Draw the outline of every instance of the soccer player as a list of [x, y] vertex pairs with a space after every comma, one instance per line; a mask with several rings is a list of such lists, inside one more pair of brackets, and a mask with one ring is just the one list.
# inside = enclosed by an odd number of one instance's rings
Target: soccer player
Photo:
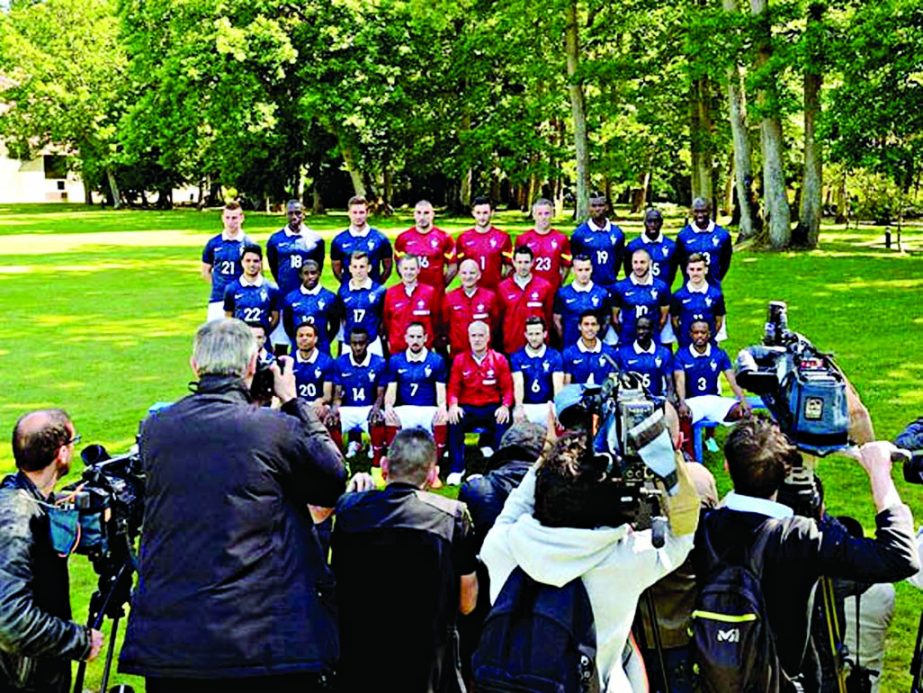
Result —
[[638, 373], [643, 384], [652, 396], [664, 396], [671, 400], [674, 389], [673, 382], [673, 359], [669, 348], [656, 343], [653, 319], [647, 316], [636, 319], [636, 338], [633, 343], [623, 345], [618, 348], [617, 361], [620, 371]]
[[432, 204], [424, 199], [415, 204], [414, 213], [415, 226], [401, 233], [395, 241], [395, 257], [399, 258], [405, 254], [417, 255], [420, 259], [421, 268], [419, 282], [434, 287], [440, 303], [445, 293], [445, 289], [457, 273], [454, 239], [444, 231], [433, 225], [434, 211]]
[[336, 365], [332, 358], [318, 348], [319, 332], [317, 324], [305, 322], [297, 327], [295, 339], [297, 348], [293, 356], [293, 371], [295, 376], [297, 396], [310, 403], [321, 422], [326, 419], [330, 405], [333, 401], [333, 394]]
[[718, 287], [711, 285], [706, 281], [708, 266], [704, 257], [697, 253], [689, 257], [686, 267], [686, 274], [690, 279], [672, 295], [670, 311], [673, 327], [679, 347], [687, 347], [691, 341], [690, 332], [693, 321], [704, 320], [709, 326], [711, 334], [717, 334], [721, 329], [726, 311], [722, 292]]
[[525, 324], [528, 317], [532, 316], [541, 317], [546, 325], [551, 322], [555, 290], [547, 281], [532, 273], [533, 265], [533, 252], [529, 246], [520, 246], [515, 249], [513, 258], [514, 274], [501, 282], [497, 294], [502, 330], [502, 343], [504, 353], [511, 354], [523, 347], [525, 343]]
[[472, 259], [467, 259], [460, 262], [459, 271], [460, 287], [447, 293], [442, 305], [442, 322], [448, 333], [449, 350], [453, 356], [468, 350], [469, 346], [468, 328], [475, 320], [487, 323], [493, 333], [499, 326], [499, 306], [495, 293], [478, 285], [481, 275], [478, 263]]
[[340, 317], [337, 312], [337, 301], [334, 293], [320, 285], [320, 268], [317, 262], [309, 259], [305, 261], [300, 270], [302, 285], [284, 297], [282, 301], [282, 317], [284, 328], [291, 340], [292, 344], [296, 344], [296, 327], [307, 322], [317, 326], [318, 332], [316, 345], [318, 349], [329, 355], [331, 351], [331, 345], [340, 327]]
[[572, 256], [568, 236], [552, 227], [551, 223], [554, 215], [554, 204], [549, 200], [542, 198], [533, 203], [532, 213], [535, 227], [516, 238], [516, 247], [530, 247], [535, 259], [535, 274], [549, 282], [555, 292], [562, 285], [570, 267]]
[[341, 432], [348, 436], [349, 441], [346, 453], [347, 458], [355, 457], [361, 447], [359, 434], [363, 431], [369, 434], [374, 467], [378, 466], [383, 452], [384, 436], [383, 402], [386, 380], [387, 364], [382, 356], [371, 353], [369, 347], [370, 341], [368, 332], [362, 326], [356, 326], [349, 333], [349, 351], [336, 360], [337, 371], [334, 381], [333, 405], [327, 419], [329, 425], [339, 422]]
[[562, 359], [559, 352], [546, 345], [547, 329], [540, 317], [528, 317], [525, 326], [526, 345], [511, 356], [510, 363], [513, 384], [514, 400], [513, 418], [516, 423], [526, 420], [544, 426], [548, 423], [549, 411], [553, 412], [553, 399], [563, 386], [564, 378]]
[[487, 431], [493, 440], [492, 450], [498, 449], [500, 441], [510, 422], [510, 409], [513, 404], [513, 390], [510, 368], [507, 359], [501, 354], [489, 349], [490, 333], [488, 325], [477, 320], [469, 326], [469, 340], [470, 350], [457, 355], [453, 361], [447, 391], [449, 431], [449, 447], [452, 463], [447, 485], [460, 485], [465, 472], [465, 432], [476, 429]]
[[350, 280], [340, 286], [337, 296], [337, 311], [343, 320], [342, 335], [350, 335], [357, 328], [361, 328], [369, 339], [368, 349], [373, 354], [381, 356], [383, 352], [382, 341], [380, 337], [380, 330], [386, 289], [369, 278], [370, 266], [368, 254], [363, 251], [356, 251], [350, 257], [349, 264]]
[[635, 340], [637, 319], [643, 316], [649, 316], [656, 324], [657, 339], [669, 318], [670, 302], [670, 291], [665, 283], [653, 277], [650, 270], [651, 260], [648, 250], [641, 248], [633, 251], [632, 262], [632, 274], [617, 283], [612, 292], [612, 307], [613, 319], [617, 327], [619, 344], [629, 345]]
[[268, 334], [263, 324], [259, 322], [246, 322], [253, 335], [258, 347], [258, 361], [266, 363], [273, 355], [265, 348], [268, 342]]
[[608, 219], [608, 202], [606, 196], [597, 192], [589, 197], [589, 209], [590, 217], [576, 228], [570, 239], [571, 251], [574, 256], [581, 254], [590, 258], [593, 266], [593, 279], [596, 284], [608, 289], [615, 285], [622, 262], [625, 240], [625, 235], [621, 228]]
[[695, 253], [703, 256], [708, 267], [708, 283], [720, 287], [731, 263], [733, 243], [730, 233], [711, 219], [710, 203], [701, 198], [696, 198], [692, 205], [692, 222], [686, 225], [678, 234], [676, 245], [677, 263], [681, 269], [687, 267], [689, 258]]
[[[691, 417], [693, 425], [703, 419], [723, 423], [736, 421], [749, 416], [751, 409], [744, 393], [737, 384], [729, 357], [723, 350], [711, 343], [710, 325], [705, 320], [694, 320], [690, 329], [690, 345], [679, 349], [674, 358], [674, 376], [678, 401], [677, 409], [681, 416]], [[719, 377], [723, 373], [736, 399], [720, 396]]]
[[580, 339], [573, 345], [564, 350], [562, 356], [564, 372], [564, 384], [602, 384], [608, 377], [610, 373], [617, 372], [617, 353], [614, 348], [604, 343], [598, 336], [600, 325], [599, 316], [592, 311], [586, 311], [581, 315], [578, 323], [581, 335]]
[[390, 445], [400, 428], [422, 427], [432, 431], [437, 447], [437, 458], [441, 458], [447, 442], [447, 420], [446, 395], [447, 369], [443, 358], [427, 348], [426, 341], [432, 341], [423, 323], [411, 322], [405, 329], [403, 340], [407, 346], [403, 351], [393, 353], [388, 362], [387, 383], [384, 399], [384, 411], [386, 430], [385, 444]]
[[241, 261], [244, 273], [235, 281], [225, 287], [224, 306], [225, 316], [229, 318], [237, 318], [245, 322], [260, 322], [269, 335], [278, 323], [281, 299], [278, 287], [262, 275], [262, 250], [259, 245], [249, 244], [244, 247]]
[[475, 219], [475, 226], [461, 233], [456, 242], [456, 258], [460, 262], [467, 258], [475, 260], [481, 272], [480, 286], [495, 292], [501, 279], [509, 274], [512, 261], [512, 242], [509, 234], [501, 231], [492, 225], [493, 205], [488, 197], [477, 197], [473, 200], [472, 213]]
[[594, 311], [598, 313], [600, 324], [608, 324], [610, 317], [610, 295], [607, 289], [596, 284], [593, 278], [595, 271], [591, 260], [586, 254], [575, 255], [573, 262], [574, 280], [569, 284], [561, 287], [556, 293], [553, 306], [553, 321], [556, 332], [564, 348], [571, 346], [581, 337], [578, 325], [580, 315], [587, 311]]
[[348, 282], [350, 278], [347, 271], [349, 258], [355, 251], [364, 251], [369, 256], [370, 268], [369, 275], [374, 282], [382, 285], [386, 283], [392, 272], [393, 256], [391, 243], [384, 234], [367, 223], [368, 213], [368, 203], [364, 197], [354, 196], [347, 202], [350, 226], [334, 238], [330, 249], [331, 267], [336, 277], [342, 283]]
[[408, 346], [404, 338], [407, 326], [415, 321], [423, 324], [427, 339], [426, 348], [432, 348], [439, 310], [435, 289], [418, 281], [420, 270], [420, 258], [414, 255], [405, 254], [398, 261], [398, 271], [402, 282], [390, 288], [385, 293], [383, 316], [383, 330], [388, 342], [390, 355], [405, 351]]
[[287, 204], [287, 225], [270, 236], [266, 246], [266, 258], [271, 272], [284, 296], [298, 288], [301, 283], [300, 270], [306, 260], [314, 260], [322, 271], [325, 254], [325, 246], [322, 237], [303, 224], [304, 210], [302, 203], [297, 200], [290, 200]]
[[664, 282], [668, 288], [672, 288], [677, 268], [676, 243], [662, 233], [663, 217], [659, 210], [651, 208], [646, 211], [644, 221], [644, 231], [638, 237], [633, 239], [627, 246], [624, 260], [626, 277], [631, 274], [632, 269], [631, 264], [633, 251], [643, 248], [647, 250], [651, 258], [651, 272], [654, 277]]
[[206, 282], [210, 283], [211, 289], [207, 313], [207, 321], [224, 317], [224, 298], [226, 286], [237, 279], [243, 272], [241, 261], [244, 245], [251, 243], [242, 229], [244, 214], [238, 202], [232, 201], [226, 204], [222, 213], [223, 231], [209, 240], [202, 253], [201, 275]]

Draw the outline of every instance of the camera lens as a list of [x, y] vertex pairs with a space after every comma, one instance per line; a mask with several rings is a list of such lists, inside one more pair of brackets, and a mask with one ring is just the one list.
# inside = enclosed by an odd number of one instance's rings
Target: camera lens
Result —
[[911, 458], [903, 463], [903, 475], [906, 482], [912, 484], [923, 484], [923, 450], [919, 450], [911, 452]]

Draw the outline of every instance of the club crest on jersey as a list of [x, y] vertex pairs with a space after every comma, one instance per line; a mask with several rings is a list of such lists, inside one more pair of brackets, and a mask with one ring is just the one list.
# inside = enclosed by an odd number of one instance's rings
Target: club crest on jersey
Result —
[[431, 366], [426, 365], [424, 369], [424, 373], [426, 378], [430, 378], [432, 374], [432, 370]]
[[598, 306], [599, 302], [599, 297], [594, 295], [591, 299], [592, 304], [594, 307]]
[[720, 241], [717, 237], [714, 237], [712, 240], [712, 245], [716, 247], [719, 245]]
[[711, 307], [713, 302], [712, 298], [706, 296], [705, 301], [706, 306]]
[[431, 245], [433, 248], [437, 248], [438, 246], [438, 240], [434, 238], [434, 239], [431, 240]]
[[717, 367], [717, 363], [713, 360], [709, 364], [712, 371], [716, 371]]
[[656, 289], [652, 289], [651, 291], [651, 295], [652, 299], [656, 299], [658, 295], [658, 291]]
[[317, 379], [321, 377], [322, 371], [319, 367], [314, 370], [314, 378]]
[[317, 304], [319, 310], [323, 310], [326, 304], [324, 299], [320, 299]]
[[531, 297], [534, 300], [538, 300], [539, 297], [538, 292], [532, 292]]
[[550, 364], [547, 360], [542, 362], [543, 371], [547, 373], [548, 372], [550, 371]]
[[551, 243], [552, 250], [553, 249], [557, 249], [558, 245], [558, 243], [556, 240], [552, 240]]
[[260, 297], [262, 301], [268, 300], [267, 299], [267, 293], [265, 290], [261, 290], [260, 293]]
[[370, 370], [368, 374], [368, 377], [370, 382], [374, 382], [376, 375], [375, 371], [371, 370]]
[[374, 241], [370, 239], [370, 240], [367, 241], [367, 245], [369, 250], [374, 250], [375, 245]]
[[496, 239], [491, 238], [489, 241], [491, 248], [495, 248], [497, 247], [497, 243]]
[[661, 357], [656, 357], [654, 361], [657, 368], [661, 367], [663, 361]]

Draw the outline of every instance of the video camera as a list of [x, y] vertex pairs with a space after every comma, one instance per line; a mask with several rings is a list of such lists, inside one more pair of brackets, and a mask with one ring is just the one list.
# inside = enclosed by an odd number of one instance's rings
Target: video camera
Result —
[[655, 546], [663, 546], [667, 520], [662, 515], [663, 488], [656, 481], [661, 481], [671, 495], [677, 488], [677, 472], [671, 438], [664, 417], [663, 404], [647, 392], [637, 374], [621, 373], [612, 375], [601, 385], [585, 385], [579, 402], [568, 412], [563, 412], [562, 424], [574, 429], [578, 415], [584, 422], [578, 426], [587, 432], [588, 440], [587, 452], [582, 464], [588, 467], [587, 478], [602, 479], [594, 507], [585, 509], [589, 514], [597, 516], [595, 524], [613, 526], [629, 522], [640, 528], [652, 528]]
[[86, 466], [80, 481], [65, 487], [60, 498], [51, 512], [52, 540], [59, 553], [66, 554], [74, 552], [88, 556], [98, 575], [111, 574], [127, 561], [133, 561], [133, 547], [140, 532], [143, 516], [144, 476], [139, 455], [136, 451], [112, 458], [102, 445], [90, 445], [80, 454]]
[[787, 305], [780, 301], [771, 301], [769, 307], [763, 343], [745, 348], [739, 353], [736, 364], [736, 379], [742, 387], [760, 396], [773, 417], [792, 442], [801, 450], [817, 456], [824, 456], [848, 446], [849, 417], [846, 380], [831, 355], [820, 352], [804, 335], [788, 330]]

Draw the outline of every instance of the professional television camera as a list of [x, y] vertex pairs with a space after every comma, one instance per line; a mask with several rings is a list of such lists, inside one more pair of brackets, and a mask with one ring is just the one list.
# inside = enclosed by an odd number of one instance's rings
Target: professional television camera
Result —
[[760, 396], [768, 409], [782, 429], [800, 450], [819, 456], [824, 456], [849, 446], [848, 433], [849, 417], [846, 380], [831, 355], [821, 352], [804, 336], [788, 329], [786, 303], [779, 301], [770, 302], [763, 343], [745, 348], [738, 355], [736, 366], [736, 381], [743, 387]]
[[[106, 615], [113, 620], [101, 689], [105, 690], [115, 648], [119, 620], [124, 614], [124, 605], [129, 602], [133, 573], [136, 568], [135, 547], [142, 526], [145, 478], [138, 453], [134, 450], [124, 455], [111, 457], [102, 445], [90, 445], [82, 451], [81, 456], [86, 466], [80, 481], [65, 487], [61, 498], [49, 512], [52, 528], [52, 540], [59, 552], [66, 555], [73, 552], [88, 556], [98, 577], [97, 589], [91, 597], [88, 621], [90, 627], [98, 629]], [[75, 678], [74, 691], [82, 691], [86, 662], [81, 662]]]
[[596, 524], [615, 526], [629, 521], [639, 528], [652, 528], [656, 547], [663, 545], [667, 520], [662, 515], [663, 486], [670, 495], [677, 490], [677, 472], [671, 438], [664, 418], [663, 405], [648, 394], [635, 374], [613, 374], [601, 385], [570, 386], [582, 389], [582, 393], [574, 405], [559, 412], [559, 419], [564, 427], [585, 429], [588, 438], [587, 453], [582, 463], [591, 468], [588, 479], [604, 479], [604, 483], [594, 485], [598, 490], [597, 498], [585, 510], [590, 519], [597, 518]]

